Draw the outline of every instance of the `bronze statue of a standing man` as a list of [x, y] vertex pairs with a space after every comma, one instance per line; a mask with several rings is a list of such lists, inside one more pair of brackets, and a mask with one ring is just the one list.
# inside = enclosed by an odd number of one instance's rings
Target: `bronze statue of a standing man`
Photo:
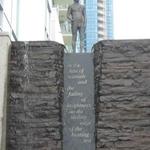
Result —
[[67, 16], [67, 18], [71, 21], [72, 37], [72, 45], [73, 51], [75, 54], [76, 48], [77, 32], [79, 32], [80, 40], [80, 52], [83, 52], [84, 46], [84, 39], [85, 23], [85, 7], [79, 3], [79, 0], [74, 0], [74, 3], [68, 7]]

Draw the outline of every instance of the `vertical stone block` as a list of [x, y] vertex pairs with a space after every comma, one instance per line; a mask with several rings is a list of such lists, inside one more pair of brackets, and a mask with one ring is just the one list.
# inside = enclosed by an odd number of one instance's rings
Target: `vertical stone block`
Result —
[[104, 41], [97, 43], [94, 47], [95, 83], [96, 112], [96, 132], [97, 140], [96, 146], [97, 150], [134, 150], [146, 150], [150, 149], [150, 85], [150, 40], [121, 40], [119, 41]]
[[9, 81], [10, 91], [8, 103], [8, 119], [7, 142], [7, 150], [62, 150], [62, 121], [61, 112], [63, 97], [63, 89], [64, 85], [63, 72], [63, 64], [64, 46], [55, 42], [47, 41], [41, 42], [13, 42], [12, 44], [10, 66], [10, 83]]
[[63, 149], [66, 150], [95, 150], [95, 113], [94, 92], [94, 83], [93, 62], [93, 55], [91, 54], [77, 53], [79, 54], [65, 54], [64, 61], [64, 86], [65, 90], [64, 94], [63, 113], [63, 126], [64, 124], [63, 133]]
[[7, 33], [2, 33], [1, 31], [0, 36], [0, 148], [1, 150], [5, 150], [6, 136], [6, 112], [7, 96], [7, 85], [8, 69], [8, 62], [10, 49], [11, 43], [9, 36]]

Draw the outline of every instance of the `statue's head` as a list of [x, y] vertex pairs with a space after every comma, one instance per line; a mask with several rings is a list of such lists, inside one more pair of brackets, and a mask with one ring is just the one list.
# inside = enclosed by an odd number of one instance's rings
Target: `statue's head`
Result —
[[74, 2], [79, 3], [79, 0], [74, 0]]

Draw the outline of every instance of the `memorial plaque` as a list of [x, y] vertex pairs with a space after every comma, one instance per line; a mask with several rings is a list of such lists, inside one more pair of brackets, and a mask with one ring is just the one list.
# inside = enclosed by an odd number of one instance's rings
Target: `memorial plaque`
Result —
[[92, 54], [83, 54], [77, 53], [79, 54], [65, 54], [64, 61], [64, 83], [65, 88], [63, 108], [63, 127], [64, 125], [63, 132], [63, 149], [66, 150], [95, 150], [95, 119], [94, 98], [94, 85], [93, 64], [93, 59]]

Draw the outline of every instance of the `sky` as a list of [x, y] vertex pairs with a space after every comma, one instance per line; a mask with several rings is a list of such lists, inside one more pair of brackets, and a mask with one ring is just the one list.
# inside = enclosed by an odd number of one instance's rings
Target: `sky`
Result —
[[114, 0], [114, 38], [117, 39], [145, 39], [149, 38], [150, 40], [150, 0]]

